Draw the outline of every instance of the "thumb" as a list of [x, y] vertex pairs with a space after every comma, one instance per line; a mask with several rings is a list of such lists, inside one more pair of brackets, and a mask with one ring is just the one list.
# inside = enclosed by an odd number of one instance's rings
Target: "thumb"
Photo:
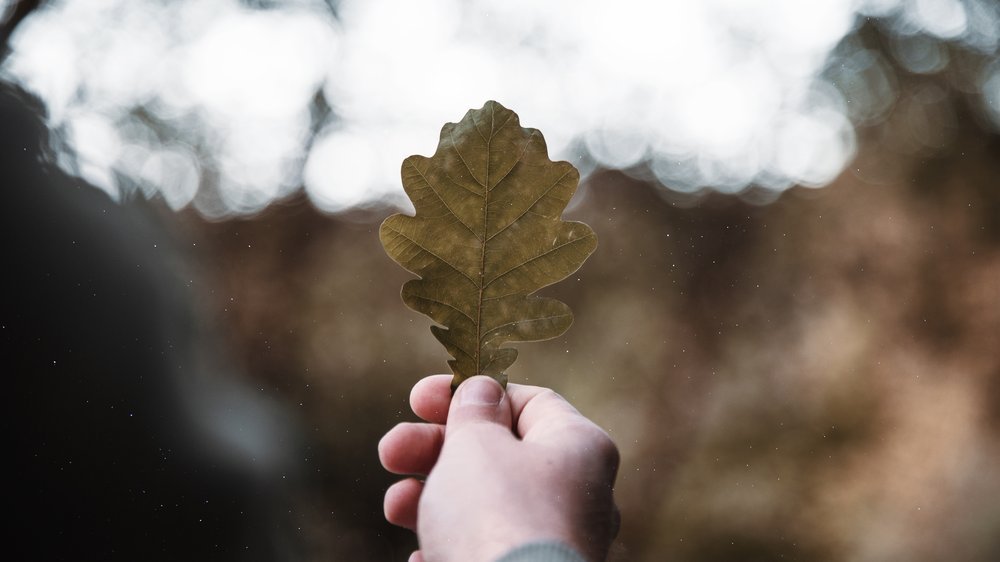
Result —
[[512, 423], [512, 415], [509, 401], [506, 393], [497, 381], [487, 376], [479, 375], [465, 380], [459, 385], [451, 402], [447, 422], [447, 428], [458, 428], [470, 423], [484, 422], [500, 425], [510, 431]]

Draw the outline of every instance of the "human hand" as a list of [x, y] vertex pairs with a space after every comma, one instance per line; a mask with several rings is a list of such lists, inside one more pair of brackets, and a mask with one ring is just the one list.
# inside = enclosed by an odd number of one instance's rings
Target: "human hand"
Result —
[[424, 377], [414, 387], [409, 398], [413, 411], [427, 423], [401, 423], [388, 432], [379, 443], [379, 456], [384, 467], [392, 473], [416, 475], [397, 482], [386, 491], [384, 508], [388, 521], [416, 531], [422, 549], [409, 558], [411, 562], [494, 561], [516, 546], [539, 540], [557, 540], [570, 546], [592, 561], [603, 560], [618, 529], [618, 515], [612, 492], [619, 460], [618, 451], [608, 435], [550, 389], [509, 383], [506, 394], [494, 380], [480, 376], [467, 379], [451, 397], [450, 374]]

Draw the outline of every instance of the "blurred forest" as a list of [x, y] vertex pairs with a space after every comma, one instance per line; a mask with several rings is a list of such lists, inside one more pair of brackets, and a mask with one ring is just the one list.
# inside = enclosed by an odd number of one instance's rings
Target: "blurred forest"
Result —
[[[984, 132], [965, 116], [947, 149], [911, 154], [894, 147], [907, 136], [904, 120], [865, 131], [858, 160], [832, 186], [819, 190], [794, 189], [772, 204], [758, 206], [719, 194], [683, 204], [665, 199], [657, 187], [616, 172], [597, 173], [587, 181], [569, 217], [593, 225], [600, 247], [575, 277], [544, 291], [572, 305], [577, 320], [565, 337], [526, 348], [509, 373], [511, 381], [552, 386], [609, 431], [622, 449], [623, 463], [616, 492], [624, 520], [615, 560], [991, 560], [1000, 556], [1000, 360], [996, 348], [1000, 325], [1000, 136]], [[383, 254], [377, 238], [378, 210], [337, 217], [320, 216], [303, 200], [289, 200], [251, 219], [207, 222], [188, 212], [175, 225], [183, 243], [191, 245], [191, 267], [209, 288], [200, 306], [218, 326], [232, 357], [254, 382], [295, 407], [313, 433], [315, 489], [302, 506], [314, 512], [310, 537], [321, 559], [404, 557], [406, 538], [381, 522], [379, 496], [393, 478], [379, 472], [374, 444], [393, 423], [408, 419], [407, 390], [421, 375], [447, 371], [446, 356], [429, 333], [427, 320], [402, 306], [397, 291], [408, 275]]]
[[[642, 561], [877, 561], [1000, 560], [1000, 135], [962, 83], [973, 57], [953, 52], [951, 67], [921, 75], [896, 66], [900, 96], [883, 119], [857, 125], [857, 157], [833, 183], [821, 189], [793, 187], [774, 199], [755, 186], [740, 195], [672, 192], [643, 167], [595, 171], [585, 178], [566, 216], [592, 225], [599, 247], [578, 273], [542, 292], [570, 304], [576, 322], [562, 338], [526, 345], [508, 375], [512, 382], [552, 386], [611, 434], [623, 453], [616, 495], [624, 521], [610, 559]], [[394, 478], [379, 466], [375, 444], [394, 423], [415, 419], [407, 404], [409, 389], [420, 377], [448, 370], [446, 353], [429, 332], [429, 320], [403, 306], [398, 291], [410, 275], [387, 257], [378, 242], [378, 224], [395, 209], [376, 204], [335, 214], [320, 213], [300, 191], [257, 214], [212, 221], [190, 208], [176, 212], [158, 198], [113, 204], [103, 193], [54, 173], [12, 175], [20, 145], [9, 136], [33, 134], [30, 122], [5, 125], [5, 255], [4, 355], [14, 367], [5, 429], [22, 435], [14, 455], [26, 473], [39, 474], [14, 501], [36, 506], [40, 523], [64, 501], [82, 501], [60, 525], [82, 525], [98, 496], [105, 514], [141, 509], [132, 487], [117, 489], [112, 481], [159, 462], [158, 452], [139, 459], [146, 434], [112, 430], [80, 443], [72, 432], [94, 419], [86, 408], [67, 407], [78, 395], [148, 396], [144, 404], [182, 450], [187, 435], [168, 410], [175, 400], [185, 415], [269, 435], [275, 450], [248, 438], [236, 459], [252, 458], [253, 470], [212, 459], [177, 466], [198, 492], [176, 491], [177, 506], [214, 493], [210, 522], [257, 511], [267, 514], [231, 533], [185, 531], [202, 512], [152, 519], [150, 525], [176, 526], [177, 532], [152, 531], [157, 541], [201, 541], [225, 560], [405, 560], [417, 544], [412, 534], [384, 522], [381, 496]], [[57, 534], [75, 548], [122, 540], [113, 533], [136, 533], [130, 552], [139, 557], [150, 530], [117, 522], [109, 534]], [[93, 474], [68, 481], [56, 453], [38, 458], [36, 441], [74, 450]], [[851, 37], [885, 51], [885, 35], [871, 24]], [[54, 377], [47, 354], [55, 350], [73, 369]], [[245, 554], [219, 543], [279, 542]], [[76, 482], [111, 486], [74, 497]], [[135, 382], [160, 376], [183, 381], [181, 391], [165, 383]], [[68, 259], [70, 238], [90, 252]], [[45, 110], [12, 93], [11, 98], [40, 116]], [[140, 309], [160, 326], [144, 332]], [[163, 546], [164, 560], [185, 557]], [[202, 459], [209, 444], [187, 455]], [[116, 429], [125, 421], [101, 421]]]

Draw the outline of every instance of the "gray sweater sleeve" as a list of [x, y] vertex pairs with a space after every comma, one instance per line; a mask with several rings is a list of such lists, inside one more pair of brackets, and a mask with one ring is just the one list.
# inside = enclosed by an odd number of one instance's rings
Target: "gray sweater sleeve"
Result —
[[510, 551], [496, 562], [585, 562], [584, 558], [573, 549], [557, 541], [539, 541], [525, 544]]

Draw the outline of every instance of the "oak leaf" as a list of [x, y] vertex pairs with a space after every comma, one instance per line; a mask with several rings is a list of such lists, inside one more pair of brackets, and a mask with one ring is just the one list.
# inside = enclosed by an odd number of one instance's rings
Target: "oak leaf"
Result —
[[437, 150], [431, 158], [415, 155], [403, 160], [402, 183], [415, 208], [415, 216], [396, 214], [385, 220], [380, 229], [380, 240], [390, 257], [421, 278], [404, 283], [401, 297], [409, 307], [433, 319], [432, 332], [452, 357], [453, 388], [468, 376], [487, 375], [506, 385], [506, 370], [517, 357], [517, 349], [502, 346], [513, 341], [534, 341], [558, 337], [572, 324], [572, 313], [567, 305], [555, 299], [531, 296], [537, 290], [561, 280], [578, 269], [597, 246], [596, 234], [584, 223], [563, 221], [560, 216], [578, 186], [579, 173], [569, 162], [550, 162], [543, 137], [537, 129], [521, 128], [517, 114], [494, 101], [488, 101], [480, 110], [470, 110], [459, 123], [447, 123], [442, 129]]

